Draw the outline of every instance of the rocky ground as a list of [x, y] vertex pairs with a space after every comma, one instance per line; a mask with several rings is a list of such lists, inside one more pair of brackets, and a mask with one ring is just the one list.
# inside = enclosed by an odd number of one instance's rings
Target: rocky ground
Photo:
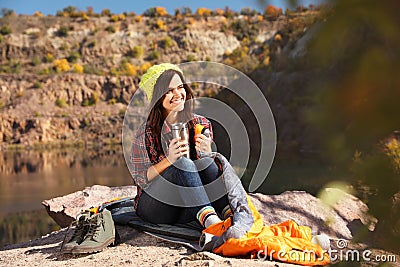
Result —
[[45, 237], [26, 243], [8, 246], [3, 249], [0, 253], [0, 265], [5, 266], [101, 266], [203, 266], [293, 266], [295, 265], [272, 262], [268, 262], [261, 260], [239, 259], [222, 257], [209, 252], [195, 253], [191, 250], [176, 244], [160, 240], [156, 238], [128, 227], [117, 227], [123, 242], [115, 247], [109, 247], [98, 253], [86, 255], [76, 255], [62, 254], [60, 251], [60, 244], [64, 236], [65, 230], [53, 233]]
[[[120, 244], [105, 249], [101, 252], [87, 255], [69, 255], [60, 253], [60, 246], [66, 232], [66, 228], [26, 243], [5, 246], [0, 252], [0, 265], [5, 266], [142, 266], [283, 266], [295, 266], [289, 264], [261, 259], [235, 258], [222, 257], [208, 252], [197, 252], [177, 244], [161, 240], [145, 233], [126, 226], [116, 226], [121, 238]], [[341, 196], [332, 207], [324, 206], [320, 200], [305, 192], [299, 191], [289, 191], [279, 195], [251, 194], [251, 199], [263, 216], [266, 225], [292, 219], [303, 225], [308, 225], [318, 232], [327, 234], [330, 238], [331, 248], [344, 252], [355, 249], [361, 253], [367, 250], [371, 251], [370, 258], [383, 255], [388, 256], [393, 255], [396, 262], [391, 262], [392, 266], [400, 266], [399, 260], [400, 256], [376, 248], [372, 244], [351, 243], [354, 231], [363, 226], [373, 231], [375, 220], [367, 214], [368, 207], [358, 199], [344, 192], [333, 189], [327, 189], [326, 194]], [[59, 225], [64, 220], [73, 217], [80, 209], [98, 205], [114, 196], [133, 195], [136, 187], [130, 186], [111, 188], [103, 186], [93, 186], [66, 196], [44, 201], [43, 203], [51, 216]], [[363, 261], [361, 266], [373, 266], [378, 263]], [[335, 256], [340, 259], [340, 251]], [[344, 243], [347, 247], [340, 248]]]
[[[233, 258], [224, 257], [208, 252], [195, 252], [189, 249], [176, 244], [164, 241], [129, 227], [116, 226], [121, 236], [121, 243], [113, 247], [109, 247], [98, 253], [85, 255], [76, 255], [62, 254], [60, 251], [60, 245], [63, 239], [65, 233], [65, 229], [50, 234], [44, 237], [25, 243], [7, 246], [0, 251], [0, 266], [7, 266], [103, 266], [194, 266], [267, 266], [282, 267], [297, 266], [295, 265], [261, 259]], [[371, 251], [371, 259], [377, 255], [394, 255], [382, 250], [369, 248]], [[367, 245], [358, 244], [349, 246], [347, 250], [352, 249], [357, 249], [361, 251], [368, 249]], [[400, 255], [396, 255], [397, 262], [392, 262], [390, 266], [400, 266]], [[377, 262], [366, 262], [364, 261], [361, 266], [376, 266]], [[333, 249], [337, 241], [332, 239], [331, 243]]]

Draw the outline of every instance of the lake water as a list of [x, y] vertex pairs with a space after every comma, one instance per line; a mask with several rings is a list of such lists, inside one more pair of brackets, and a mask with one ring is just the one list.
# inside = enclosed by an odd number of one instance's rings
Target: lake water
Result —
[[91, 150], [76, 149], [47, 151], [27, 151], [9, 152], [0, 154], [0, 247], [8, 243], [15, 243], [29, 240], [43, 235], [59, 228], [47, 214], [41, 203], [44, 200], [65, 195], [95, 184], [113, 186], [129, 185], [131, 181], [130, 175], [125, 164], [121, 149]]
[[[6, 244], [24, 242], [44, 235], [59, 228], [47, 214], [41, 203], [44, 200], [68, 194], [96, 184], [110, 186], [131, 185], [131, 178], [124, 160], [122, 149], [117, 147], [108, 149], [96, 150], [71, 149], [65, 150], [37, 151], [23, 151], [0, 153], [0, 248]], [[278, 194], [287, 190], [305, 190], [311, 193], [316, 194], [320, 188], [330, 180], [329, 169], [315, 160], [302, 160], [279, 160], [275, 162], [269, 175], [258, 191], [269, 194]]]

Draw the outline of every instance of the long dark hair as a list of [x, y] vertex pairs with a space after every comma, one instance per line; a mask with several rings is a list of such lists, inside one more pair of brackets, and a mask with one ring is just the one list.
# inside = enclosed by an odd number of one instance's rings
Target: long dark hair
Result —
[[165, 110], [162, 104], [165, 98], [165, 94], [169, 91], [169, 85], [174, 75], [177, 74], [182, 81], [186, 94], [186, 100], [184, 105], [184, 109], [178, 113], [178, 120], [182, 122], [187, 122], [190, 129], [194, 127], [191, 122], [193, 110], [193, 101], [186, 101], [194, 98], [192, 90], [186, 82], [183, 76], [180, 72], [173, 70], [165, 70], [160, 76], [157, 80], [154, 89], [152, 99], [150, 104], [151, 110], [149, 114], [146, 127], [150, 128], [152, 135], [158, 138], [154, 138], [158, 151], [162, 151], [161, 141], [161, 132], [163, 124], [166, 118]]

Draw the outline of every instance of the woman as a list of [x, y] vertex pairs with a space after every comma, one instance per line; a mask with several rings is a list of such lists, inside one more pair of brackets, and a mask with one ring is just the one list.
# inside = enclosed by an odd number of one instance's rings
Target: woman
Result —
[[[221, 190], [223, 187], [222, 183], [218, 178], [222, 173], [213, 158], [205, 156], [200, 158], [198, 154], [205, 155], [211, 155], [212, 149], [213, 136], [211, 123], [205, 118], [192, 112], [192, 104], [193, 94], [191, 89], [185, 82], [182, 71], [174, 64], [164, 63], [150, 68], [143, 76], [139, 85], [146, 93], [151, 105], [151, 110], [147, 120], [138, 130], [132, 147], [131, 160], [131, 171], [134, 181], [138, 187], [138, 193], [135, 200], [136, 210], [139, 217], [151, 223], [162, 223], [166, 224], [183, 223], [197, 220], [205, 228], [230, 216], [231, 212], [227, 196], [221, 191], [220, 198], [210, 201], [211, 191], [215, 191], [214, 185]], [[171, 125], [179, 122], [187, 123], [189, 134], [189, 142], [178, 138], [172, 138]], [[197, 124], [207, 128], [210, 132], [209, 136], [202, 134], [195, 134], [195, 128]], [[180, 200], [180, 204], [174, 204], [164, 200], [172, 198]], [[206, 190], [204, 186], [213, 182], [213, 190]], [[183, 157], [189, 149], [190, 158]], [[171, 183], [177, 186], [167, 186]]]

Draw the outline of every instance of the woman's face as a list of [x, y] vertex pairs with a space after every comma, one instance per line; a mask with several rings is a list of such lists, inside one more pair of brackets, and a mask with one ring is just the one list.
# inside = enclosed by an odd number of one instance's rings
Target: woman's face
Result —
[[167, 115], [172, 111], [177, 112], [181, 111], [184, 109], [184, 105], [186, 98], [186, 92], [184, 88], [183, 83], [181, 79], [178, 74], [175, 74], [172, 78], [169, 85], [169, 90], [165, 95], [165, 97], [162, 103], [162, 105], [166, 111]]

